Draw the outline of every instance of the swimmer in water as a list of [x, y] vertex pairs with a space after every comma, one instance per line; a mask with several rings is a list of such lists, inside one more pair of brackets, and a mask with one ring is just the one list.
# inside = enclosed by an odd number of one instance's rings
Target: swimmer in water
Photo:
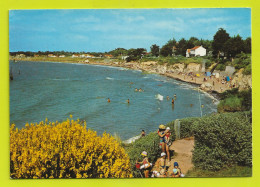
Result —
[[174, 106], [174, 99], [172, 97], [172, 103]]
[[140, 92], [144, 91], [140, 88], [139, 91]]
[[177, 97], [175, 93], [174, 96], [175, 101]]
[[190, 107], [194, 106], [192, 105], [194, 104], [190, 104]]
[[167, 98], [168, 101], [170, 99], [168, 95]]
[[128, 98], [127, 103], [130, 104], [130, 100]]
[[204, 108], [204, 105], [202, 103], [201, 108]]
[[110, 99], [108, 97], [107, 102], [110, 103]]
[[139, 89], [135, 88], [135, 92], [138, 92], [138, 90]]

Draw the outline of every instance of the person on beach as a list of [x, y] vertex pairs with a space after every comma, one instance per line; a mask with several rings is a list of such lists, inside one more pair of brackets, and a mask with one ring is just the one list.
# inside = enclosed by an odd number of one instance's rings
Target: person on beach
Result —
[[164, 152], [161, 153], [161, 158], [159, 160], [159, 166], [160, 170], [163, 169], [167, 168], [166, 167], [166, 153]]
[[145, 177], [146, 178], [150, 177], [149, 176], [149, 173], [152, 166], [152, 165], [149, 161], [147, 156], [147, 152], [145, 151], [144, 150], [141, 154], [143, 158], [143, 161], [141, 162], [136, 162], [136, 164], [142, 164], [140, 168], [141, 169], [143, 169]]
[[167, 127], [165, 133], [165, 142], [166, 146], [167, 160], [167, 165], [169, 165], [170, 161], [170, 152], [169, 149], [170, 151], [171, 142], [170, 138], [171, 132], [170, 131], [170, 127]]
[[160, 139], [160, 146], [162, 150], [162, 152], [165, 152], [166, 148], [165, 139], [165, 131], [166, 127], [162, 124], [160, 125], [159, 126], [158, 135]]
[[181, 173], [181, 169], [179, 167], [178, 162], [174, 162], [174, 167], [172, 176], [175, 177], [180, 177], [184, 175]]
[[108, 97], [107, 102], [110, 103], [110, 98], [109, 99]]
[[141, 137], [144, 137], [146, 135], [144, 130], [142, 130], [141, 135]]

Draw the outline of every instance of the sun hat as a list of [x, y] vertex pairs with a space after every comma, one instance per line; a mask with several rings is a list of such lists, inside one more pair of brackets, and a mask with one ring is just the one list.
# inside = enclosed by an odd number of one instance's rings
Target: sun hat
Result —
[[143, 156], [147, 156], [147, 152], [145, 151], [144, 151], [140, 154]]
[[166, 155], [165, 151], [164, 153], [163, 151], [161, 154], [161, 157]]
[[170, 130], [170, 127], [167, 127], [166, 130]]
[[165, 129], [166, 128], [165, 125], [161, 124], [160, 126], [159, 124], [159, 129]]
[[178, 162], [174, 162], [174, 167], [176, 166], [180, 166], [178, 164]]

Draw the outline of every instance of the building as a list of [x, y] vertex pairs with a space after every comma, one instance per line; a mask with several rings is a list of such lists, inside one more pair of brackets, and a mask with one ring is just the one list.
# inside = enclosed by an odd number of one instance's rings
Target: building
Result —
[[109, 54], [105, 54], [105, 56], [104, 54], [105, 58], [113, 58], [113, 55]]
[[48, 54], [48, 57], [57, 57], [53, 54]]
[[186, 52], [186, 57], [201, 56], [206, 56], [206, 49], [204, 47], [200, 46], [196, 46], [190, 49], [187, 49]]
[[58, 57], [64, 58], [65, 56], [66, 55], [61, 55]]
[[76, 58], [80, 56], [78, 54], [74, 54], [73, 53], [72, 58]]

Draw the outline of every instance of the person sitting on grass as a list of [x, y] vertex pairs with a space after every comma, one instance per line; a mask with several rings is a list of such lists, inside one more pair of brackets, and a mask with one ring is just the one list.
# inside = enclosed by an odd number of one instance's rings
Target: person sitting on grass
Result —
[[144, 137], [146, 134], [144, 130], [142, 130], [141, 135], [141, 137]]
[[148, 178], [149, 177], [149, 173], [152, 166], [152, 163], [150, 163], [147, 156], [147, 152], [145, 151], [144, 150], [141, 154], [143, 158], [143, 161], [141, 162], [135, 162], [141, 164], [142, 164], [140, 168], [141, 169], [145, 170], [144, 171], [145, 178]]
[[174, 162], [174, 167], [172, 176], [175, 177], [180, 177], [184, 175], [181, 173], [181, 169], [179, 167], [178, 162]]

